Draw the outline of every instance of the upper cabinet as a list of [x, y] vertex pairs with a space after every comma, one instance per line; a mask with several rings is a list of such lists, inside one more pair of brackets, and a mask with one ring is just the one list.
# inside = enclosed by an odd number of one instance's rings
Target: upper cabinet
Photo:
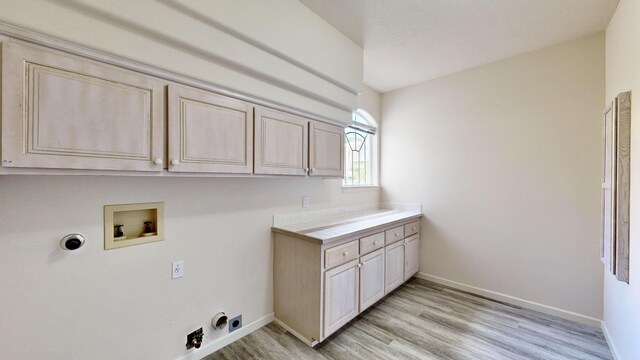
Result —
[[251, 174], [253, 166], [253, 105], [239, 100], [196, 89], [171, 85], [168, 90], [168, 149], [169, 159], [168, 170], [174, 172], [206, 172]]
[[344, 173], [344, 130], [340, 127], [322, 123], [276, 110], [256, 106], [255, 113], [255, 158], [254, 173], [259, 174], [270, 174], [329, 177], [337, 177], [342, 178]]
[[41, 47], [26, 46], [3, 41], [2, 48], [2, 163], [3, 167], [113, 170], [163, 171], [164, 117], [164, 83], [155, 78]]
[[293, 175], [304, 176], [308, 174], [308, 120], [298, 116], [275, 110], [262, 107], [255, 107], [255, 149], [254, 170], [255, 174], [282, 175]]
[[344, 133], [342, 128], [198, 88], [175, 81], [163, 79], [37, 45], [3, 41], [2, 46], [2, 63], [1, 174], [67, 172], [71, 170], [98, 170], [105, 174], [110, 170], [164, 175], [185, 173], [207, 175], [223, 174], [343, 177]]
[[309, 176], [335, 177], [343, 178], [344, 174], [344, 129], [340, 127], [312, 121], [310, 123], [310, 133], [309, 138], [310, 146], [309, 159], [310, 167]]

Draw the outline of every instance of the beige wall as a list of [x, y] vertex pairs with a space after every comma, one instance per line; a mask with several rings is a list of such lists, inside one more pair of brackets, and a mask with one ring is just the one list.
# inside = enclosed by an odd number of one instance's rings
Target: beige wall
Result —
[[620, 360], [631, 360], [640, 359], [640, 215], [640, 175], [638, 166], [640, 159], [640, 124], [640, 67], [640, 25], [640, 2], [636, 0], [621, 0], [606, 32], [606, 101], [614, 99], [618, 93], [632, 90], [631, 163], [630, 254], [630, 284], [618, 282], [609, 272], [604, 274], [604, 321], [612, 344], [618, 355]]
[[384, 94], [382, 109], [382, 201], [414, 201], [422, 203], [425, 216], [422, 222], [421, 272], [454, 281], [598, 319], [602, 316], [602, 266], [599, 260], [599, 209], [601, 129], [600, 118], [604, 96], [604, 34], [598, 34]]
[[357, 102], [357, 108], [367, 111], [379, 124], [381, 120], [381, 94], [367, 86], [363, 86], [362, 91], [358, 97]]
[[[378, 129], [381, 128], [382, 117], [381, 112], [382, 98], [381, 94], [365, 85], [357, 100], [357, 108], [366, 111], [376, 122]], [[379, 131], [378, 134], [374, 139], [373, 148], [372, 150], [378, 161], [374, 160], [372, 164], [374, 177], [373, 182], [374, 185], [378, 185], [380, 176], [381, 169], [379, 165], [380, 153], [380, 145], [381, 137]], [[378, 192], [378, 188], [369, 188], [363, 187], [357, 191], [373, 191]]]
[[[273, 213], [301, 210], [301, 196], [308, 195], [311, 209], [344, 206], [378, 201], [378, 190], [343, 194], [340, 180], [280, 178], [183, 178], [64, 176], [0, 176], [0, 359], [175, 359], [194, 352], [185, 350], [186, 334], [202, 326], [205, 332], [205, 346], [225, 335], [227, 330], [210, 334], [209, 320], [220, 309], [231, 315], [242, 313], [245, 326], [272, 313], [272, 246], [270, 229]], [[102, 1], [86, 0], [55, 2], [44, 0], [20, 1], [0, 0], [0, 21], [31, 29], [43, 34], [196, 78], [222, 87], [340, 121], [350, 121], [362, 80], [362, 50], [296, 0], [224, 0], [212, 2], [175, 1]], [[107, 251], [103, 250], [103, 205], [143, 202], [165, 201], [166, 241]], [[87, 245], [75, 252], [66, 252], [57, 245], [61, 237], [74, 231], [86, 235]], [[185, 261], [185, 277], [171, 281], [170, 267], [173, 260]], [[290, 86], [302, 87], [306, 92], [297, 91]]]
[[[186, 334], [200, 327], [205, 329], [205, 344], [214, 340], [227, 331], [211, 334], [209, 323], [213, 314], [222, 309], [231, 315], [242, 313], [245, 326], [273, 312], [272, 293], [272, 244], [270, 229], [273, 213], [301, 210], [301, 195], [309, 196], [310, 208], [344, 206], [378, 201], [377, 192], [342, 194], [340, 180], [273, 178], [179, 178], [68, 176], [0, 176], [0, 314], [0, 359], [175, 359], [185, 354]], [[103, 250], [102, 222], [104, 204], [165, 201], [166, 241], [107, 251]], [[85, 235], [88, 242], [76, 252], [66, 252], [57, 245], [61, 237], [74, 231]], [[175, 260], [185, 260], [185, 277], [175, 280], [170, 279], [171, 262]]]

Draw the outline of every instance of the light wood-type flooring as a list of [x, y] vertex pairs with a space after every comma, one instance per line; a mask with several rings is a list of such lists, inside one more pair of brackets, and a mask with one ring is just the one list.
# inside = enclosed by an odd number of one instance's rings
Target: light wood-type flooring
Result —
[[589, 360], [594, 359], [613, 359], [601, 330], [516, 306], [495, 301], [419, 279], [414, 278], [363, 313], [315, 348], [310, 348], [274, 323], [268, 325], [204, 358], [208, 360], [229, 359], [352, 359], [356, 360], [395, 359], [507, 359], [511, 360], [534, 359], [546, 360], [561, 359]]

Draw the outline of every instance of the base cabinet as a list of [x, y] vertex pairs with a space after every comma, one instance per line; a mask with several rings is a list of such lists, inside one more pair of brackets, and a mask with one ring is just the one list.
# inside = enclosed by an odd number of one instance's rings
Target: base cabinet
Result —
[[419, 237], [417, 234], [407, 238], [404, 242], [404, 253], [405, 262], [404, 269], [404, 280], [407, 280], [414, 275], [419, 271]]
[[379, 300], [385, 295], [384, 277], [385, 271], [385, 253], [384, 249], [379, 249], [379, 250], [361, 257], [360, 278], [360, 312], [365, 310]]
[[325, 272], [325, 291], [324, 304], [325, 308], [324, 329], [324, 336], [325, 338], [358, 315], [359, 297], [359, 291], [360, 265], [356, 259], [354, 261]]
[[398, 241], [386, 247], [385, 285], [385, 294], [387, 294], [403, 283], [404, 279], [404, 263], [405, 249], [403, 241]]
[[[417, 272], [419, 236], [415, 217], [410, 217], [405, 224], [395, 222], [379, 225], [374, 228], [361, 230], [358, 234], [327, 244], [310, 240], [305, 233], [280, 232], [275, 229], [274, 258], [274, 297], [275, 321], [295, 336], [310, 346], [314, 346], [325, 339], [407, 280]], [[415, 232], [405, 239], [396, 240], [396, 233], [401, 234], [401, 229], [408, 224], [416, 227]], [[386, 233], [393, 234], [394, 241], [385, 246]]]

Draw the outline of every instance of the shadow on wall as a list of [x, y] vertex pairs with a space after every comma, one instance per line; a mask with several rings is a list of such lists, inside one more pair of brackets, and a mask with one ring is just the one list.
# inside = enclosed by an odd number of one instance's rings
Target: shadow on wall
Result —
[[[339, 107], [343, 106], [328, 98], [323, 97], [303, 87], [298, 86], [293, 82], [289, 82], [263, 71], [259, 71], [215, 53], [173, 37], [167, 34], [135, 23], [125, 18], [90, 5], [74, 0], [60, 2], [56, 1], [50, 1], [56, 5], [67, 8], [72, 11], [109, 24], [142, 36], [148, 39], [184, 53], [190, 54], [206, 61], [220, 65], [244, 75], [260, 79], [281, 88], [289, 90], [306, 97], [319, 100], [324, 103]], [[167, 1], [157, 1], [158, 4], [164, 5], [180, 15], [189, 17], [195, 21], [205, 24], [211, 29], [223, 32], [265, 52], [265, 47], [210, 18], [201, 15], [183, 6]], [[304, 68], [305, 71], [310, 71], [326, 80], [325, 76], [299, 63], [294, 63], [295, 66]], [[238, 93], [244, 93], [236, 89], [228, 89]], [[268, 51], [281, 59], [281, 54], [274, 54]]]
[[[302, 195], [308, 195], [313, 208], [339, 205], [343, 201], [335, 196], [340, 190], [340, 180], [327, 180], [311, 178], [181, 178], [94, 176], [0, 176], [0, 197], [4, 206], [0, 206], [0, 219], [5, 237], [12, 233], [37, 233], [38, 224], [46, 224], [49, 231], [58, 224], [72, 223], [79, 227], [86, 225], [81, 221], [93, 218], [102, 219], [103, 205], [164, 201], [167, 218], [194, 217], [204, 217], [215, 214], [229, 216], [235, 212], [239, 217], [244, 212], [250, 212], [254, 216], [259, 212], [264, 212], [268, 219], [259, 219], [261, 223], [270, 222], [270, 214], [301, 208]], [[29, 217], [31, 221], [11, 221], [15, 217]], [[248, 217], [245, 221], [252, 223], [258, 219]], [[92, 217], [85, 216], [87, 212], [94, 213]], [[58, 219], [52, 224], [52, 218]]]

